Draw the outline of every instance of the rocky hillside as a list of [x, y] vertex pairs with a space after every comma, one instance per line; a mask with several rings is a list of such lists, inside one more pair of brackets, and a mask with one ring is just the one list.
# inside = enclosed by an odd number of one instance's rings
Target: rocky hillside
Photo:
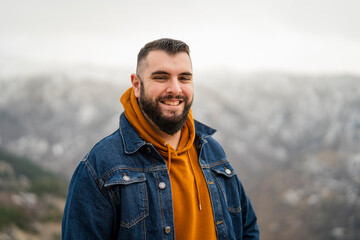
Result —
[[[215, 137], [222, 143], [247, 190], [258, 216], [263, 240], [275, 239], [356, 239], [360, 234], [360, 97], [360, 77], [347, 75], [329, 76], [315, 76], [280, 74], [264, 74], [242, 75], [235, 72], [221, 71], [221, 74], [212, 72], [197, 74], [195, 102], [193, 108], [195, 117], [205, 123], [218, 129]], [[122, 93], [130, 86], [129, 73], [124, 74], [120, 72], [115, 75], [98, 73], [92, 69], [79, 73], [73, 69], [69, 71], [62, 71], [21, 74], [0, 74], [0, 146], [8, 151], [27, 157], [46, 168], [63, 174], [69, 177], [81, 158], [97, 141], [117, 128], [119, 115], [122, 109], [119, 99]]]
[[26, 159], [18, 157], [5, 151], [0, 149], [0, 239], [5, 240], [29, 240], [52, 239], [60, 239], [61, 234], [60, 229], [63, 208], [65, 201], [67, 186], [67, 180], [62, 179], [56, 175], [48, 172]]

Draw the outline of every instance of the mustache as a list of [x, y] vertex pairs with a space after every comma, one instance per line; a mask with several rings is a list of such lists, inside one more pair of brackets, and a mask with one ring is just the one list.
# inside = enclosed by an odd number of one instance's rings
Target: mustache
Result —
[[175, 95], [177, 96], [171, 95], [168, 95], [164, 96], [158, 97], [157, 101], [158, 99], [158, 101], [163, 100], [177, 99], [178, 100], [186, 101], [189, 99], [186, 96], [182, 95]]

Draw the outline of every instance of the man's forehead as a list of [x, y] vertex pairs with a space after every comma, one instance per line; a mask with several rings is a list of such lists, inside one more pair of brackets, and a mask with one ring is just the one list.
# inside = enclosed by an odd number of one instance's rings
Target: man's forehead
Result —
[[138, 67], [140, 73], [147, 74], [151, 74], [151, 72], [162, 70], [165, 71], [172, 69], [177, 68], [178, 71], [187, 72], [192, 72], [192, 65], [190, 57], [186, 52], [181, 52], [174, 54], [169, 54], [162, 50], [151, 50], [148, 54], [140, 63]]
[[192, 69], [191, 62], [191, 60], [189, 56], [186, 52], [181, 52], [174, 54], [169, 54], [163, 51], [152, 51], [151, 53], [150, 51], [145, 61], [145, 67], [151, 68], [166, 67], [170, 67], [187, 68], [188, 70]]

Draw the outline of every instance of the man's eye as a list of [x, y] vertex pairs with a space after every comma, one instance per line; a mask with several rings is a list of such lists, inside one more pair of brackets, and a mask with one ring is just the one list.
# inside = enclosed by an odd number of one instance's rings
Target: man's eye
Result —
[[154, 76], [153, 79], [158, 80], [165, 80], [168, 78], [165, 76]]
[[179, 80], [182, 81], [189, 81], [192, 79], [189, 77], [179, 77]]

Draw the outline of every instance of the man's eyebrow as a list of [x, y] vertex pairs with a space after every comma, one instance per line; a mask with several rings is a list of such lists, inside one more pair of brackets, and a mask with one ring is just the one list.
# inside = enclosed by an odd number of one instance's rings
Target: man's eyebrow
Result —
[[156, 71], [151, 73], [151, 75], [170, 75], [168, 72], [164, 71], [163, 71], [159, 70], [161, 71]]
[[178, 75], [184, 75], [190, 76], [194, 75], [190, 72], [184, 72]]
[[[159, 70], [159, 71], [152, 72], [151, 75], [170, 75], [170, 73], [167, 73], [169, 72]], [[191, 76], [194, 75], [190, 72], [185, 72], [178, 74], [181, 75]]]

